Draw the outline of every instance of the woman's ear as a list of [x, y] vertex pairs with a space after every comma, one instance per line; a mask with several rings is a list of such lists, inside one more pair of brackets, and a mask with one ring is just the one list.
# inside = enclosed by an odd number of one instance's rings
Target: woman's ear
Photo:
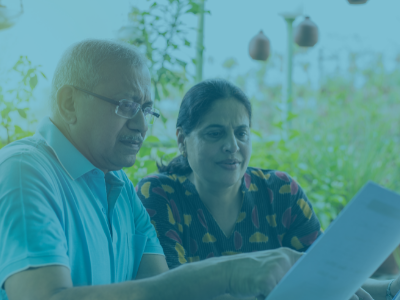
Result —
[[181, 153], [185, 152], [185, 136], [181, 127], [178, 127], [176, 131], [177, 142], [178, 144], [178, 148]]
[[74, 89], [73, 87], [68, 85], [63, 85], [58, 91], [56, 96], [57, 98], [57, 106], [60, 117], [68, 124], [72, 124], [76, 123], [77, 119], [76, 112], [76, 106], [74, 94]]

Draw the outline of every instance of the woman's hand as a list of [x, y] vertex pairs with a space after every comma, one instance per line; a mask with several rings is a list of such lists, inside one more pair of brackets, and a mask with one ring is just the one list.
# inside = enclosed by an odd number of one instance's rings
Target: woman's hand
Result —
[[392, 297], [394, 297], [400, 290], [400, 276], [398, 277], [393, 281], [390, 289]]
[[[268, 296], [278, 283], [295, 263], [303, 254], [288, 248], [278, 248], [278, 249], [249, 253], [234, 256], [230, 256], [227, 262], [226, 272], [229, 284], [226, 293], [233, 297], [243, 299], [256, 296], [258, 299], [263, 300]], [[349, 300], [374, 300], [364, 289], [360, 288]], [[400, 277], [397, 279], [400, 287]]]
[[303, 254], [288, 248], [281, 248], [277, 249], [230, 256], [227, 265], [226, 273], [228, 277], [228, 287], [225, 293], [227, 293], [234, 297], [241, 298], [256, 296], [260, 299], [265, 299], [276, 285]]

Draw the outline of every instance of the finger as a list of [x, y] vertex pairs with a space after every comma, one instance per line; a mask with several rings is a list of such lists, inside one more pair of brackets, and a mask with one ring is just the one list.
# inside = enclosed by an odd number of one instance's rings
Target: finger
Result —
[[373, 300], [372, 296], [370, 296], [370, 294], [363, 289], [361, 287], [356, 293], [356, 294], [360, 300]]
[[[269, 276], [263, 285], [263, 290], [262, 295], [266, 295], [268, 296], [276, 286], [277, 284], [276, 278]], [[265, 300], [265, 297], [264, 298]]]
[[292, 263], [292, 265], [300, 259], [305, 253], [303, 252], [299, 252], [289, 248], [281, 248], [284, 253], [286, 253], [290, 259]]

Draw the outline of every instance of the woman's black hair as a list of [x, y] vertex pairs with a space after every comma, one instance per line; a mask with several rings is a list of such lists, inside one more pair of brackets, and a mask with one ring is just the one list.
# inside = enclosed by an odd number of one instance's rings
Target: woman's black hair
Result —
[[[214, 102], [221, 99], [234, 98], [244, 105], [249, 115], [250, 123], [252, 113], [250, 101], [241, 89], [228, 81], [221, 79], [213, 79], [200, 82], [191, 88], [184, 96], [180, 106], [176, 127], [181, 127], [185, 135], [189, 135], [198, 124], [203, 116], [207, 114]], [[166, 166], [161, 163], [161, 165], [157, 164], [159, 172], [166, 172], [171, 174], [184, 175], [193, 172], [186, 157], [180, 155], [175, 158]]]

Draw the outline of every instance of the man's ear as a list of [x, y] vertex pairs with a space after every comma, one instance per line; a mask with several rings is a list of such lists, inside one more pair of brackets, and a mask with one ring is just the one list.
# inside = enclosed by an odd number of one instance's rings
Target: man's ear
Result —
[[181, 127], [178, 127], [176, 131], [176, 134], [178, 146], [180, 152], [182, 153], [185, 146], [185, 136]]
[[67, 85], [63, 85], [57, 92], [56, 99], [57, 97], [57, 105], [59, 114], [63, 121], [69, 124], [75, 124], [77, 120], [76, 109], [76, 103], [75, 89], [71, 86]]

